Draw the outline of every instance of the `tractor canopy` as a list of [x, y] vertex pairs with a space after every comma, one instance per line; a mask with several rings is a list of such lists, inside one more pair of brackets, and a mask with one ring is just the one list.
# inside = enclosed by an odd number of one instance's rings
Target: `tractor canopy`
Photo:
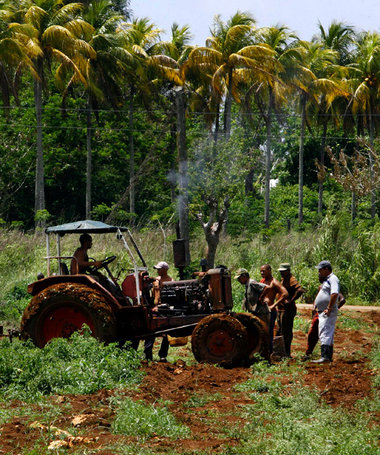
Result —
[[77, 234], [87, 233], [91, 234], [102, 233], [124, 232], [128, 231], [128, 227], [121, 227], [109, 225], [102, 222], [90, 220], [86, 220], [82, 221], [78, 221], [50, 227], [46, 228], [45, 231], [46, 234], [58, 234], [63, 237], [66, 234], [79, 233]]

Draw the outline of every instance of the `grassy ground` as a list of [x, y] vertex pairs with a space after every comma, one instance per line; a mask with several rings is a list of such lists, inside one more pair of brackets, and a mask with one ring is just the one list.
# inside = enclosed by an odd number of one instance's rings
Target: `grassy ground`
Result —
[[330, 367], [301, 362], [308, 324], [307, 312], [297, 315], [292, 361], [278, 361], [270, 367], [266, 362], [258, 362], [249, 368], [224, 369], [208, 365], [197, 364], [192, 356], [190, 343], [183, 347], [170, 349], [167, 363], [140, 361], [143, 352], [124, 351], [112, 346], [104, 347], [90, 337], [75, 335], [72, 340], [56, 340], [42, 350], [15, 340], [11, 344], [5, 339], [0, 342], [0, 453], [30, 455], [54, 453], [61, 454], [212, 454], [216, 453], [231, 454], [349, 454], [378, 454], [379, 380], [380, 354], [378, 339], [379, 320], [370, 314], [341, 314], [337, 330], [335, 361]]

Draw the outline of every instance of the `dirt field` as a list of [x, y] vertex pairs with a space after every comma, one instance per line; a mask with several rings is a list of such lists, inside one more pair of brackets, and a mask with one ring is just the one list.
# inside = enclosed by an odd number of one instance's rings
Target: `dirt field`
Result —
[[[158, 436], [149, 439], [145, 445], [153, 451], [208, 451], [216, 454], [228, 445], [233, 446], [239, 444], [239, 440], [227, 438], [221, 429], [231, 423], [244, 425], [244, 419], [234, 414], [222, 419], [214, 419], [218, 412], [244, 405], [252, 402], [246, 393], [234, 390], [234, 386], [247, 380], [252, 375], [251, 368], [238, 368], [227, 370], [207, 365], [197, 364], [190, 360], [189, 346], [176, 348], [185, 360], [177, 360], [174, 364], [153, 362], [142, 367], [147, 373], [137, 392], [125, 392], [125, 396], [129, 396], [134, 400], [143, 400], [149, 403], [156, 403], [160, 400], [169, 401], [169, 410], [180, 421], [190, 428], [192, 437], [178, 441]], [[55, 428], [48, 429], [38, 422], [31, 422], [29, 418], [14, 418], [1, 428], [0, 454], [18, 454], [27, 448], [33, 449], [42, 435], [49, 443], [58, 439], [66, 451], [58, 453], [99, 453], [103, 455], [111, 455], [115, 454], [106, 447], [118, 443], [133, 444], [138, 439], [111, 434], [110, 427], [114, 415], [108, 401], [115, 392], [102, 390], [90, 396], [67, 395], [60, 397], [54, 396], [50, 398], [51, 403], [62, 408], [62, 414], [53, 425], [63, 432], [77, 427], [79, 435], [75, 438], [64, 432], [57, 436]], [[336, 333], [334, 362], [330, 365], [304, 364], [307, 371], [305, 382], [311, 386], [317, 387], [323, 400], [333, 407], [340, 405], [352, 410], [357, 401], [371, 394], [371, 380], [375, 372], [371, 370], [365, 356], [370, 350], [376, 334], [369, 334], [359, 330], [340, 328]], [[380, 326], [380, 311], [361, 312], [350, 311], [350, 316], [366, 322], [373, 329]], [[217, 398], [202, 405], [189, 407], [184, 405], [195, 392], [210, 395], [216, 394]], [[293, 353], [303, 353], [306, 345], [306, 334], [299, 330], [294, 333]], [[309, 317], [310, 310], [300, 309], [300, 313], [305, 318]], [[19, 406], [18, 402], [10, 406]], [[288, 362], [297, 362], [293, 359]]]

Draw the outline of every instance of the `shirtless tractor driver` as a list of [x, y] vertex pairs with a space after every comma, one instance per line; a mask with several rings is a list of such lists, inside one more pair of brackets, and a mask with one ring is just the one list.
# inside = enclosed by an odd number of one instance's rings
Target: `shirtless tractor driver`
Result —
[[87, 252], [92, 246], [92, 238], [89, 234], [85, 233], [80, 236], [79, 240], [81, 246], [74, 252], [73, 257], [71, 261], [70, 272], [71, 275], [79, 274], [83, 274], [87, 272], [89, 267], [94, 267], [98, 268], [102, 265], [102, 261], [90, 261]]

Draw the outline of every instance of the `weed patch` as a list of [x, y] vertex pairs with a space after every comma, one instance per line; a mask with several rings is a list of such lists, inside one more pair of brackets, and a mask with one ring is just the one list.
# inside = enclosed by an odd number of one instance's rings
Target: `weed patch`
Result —
[[129, 436], [140, 436], [144, 438], [155, 436], [164, 436], [170, 438], [180, 438], [187, 437], [191, 431], [188, 428], [177, 421], [170, 413], [165, 406], [161, 407], [155, 406], [151, 404], [146, 404], [141, 401], [135, 402], [130, 399], [122, 399], [114, 398], [110, 403], [117, 408], [116, 417], [113, 423], [112, 428], [113, 432], [117, 434], [121, 434]]

